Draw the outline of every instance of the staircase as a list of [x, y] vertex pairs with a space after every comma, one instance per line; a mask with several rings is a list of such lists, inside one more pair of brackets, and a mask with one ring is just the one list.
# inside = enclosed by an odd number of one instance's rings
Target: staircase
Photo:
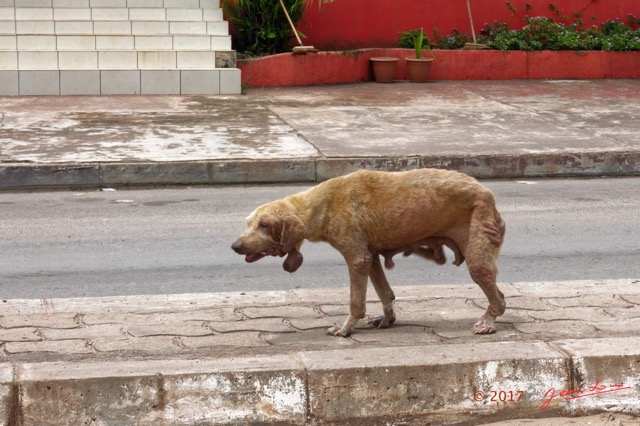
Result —
[[0, 95], [104, 95], [127, 94], [192, 94], [211, 95], [240, 93], [240, 70], [236, 68], [235, 52], [231, 50], [231, 41], [227, 23], [223, 19], [219, 0], [0, 0]]

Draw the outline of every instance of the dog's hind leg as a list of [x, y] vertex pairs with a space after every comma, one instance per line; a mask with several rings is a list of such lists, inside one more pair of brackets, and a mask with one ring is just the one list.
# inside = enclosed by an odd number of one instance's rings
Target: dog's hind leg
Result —
[[[499, 216], [485, 206], [478, 206], [472, 214], [472, 221], [469, 231], [469, 239], [463, 250], [471, 277], [481, 288], [489, 301], [489, 308], [474, 325], [473, 330], [474, 334], [490, 334], [496, 331], [494, 323], [497, 317], [504, 314], [506, 307], [504, 295], [498, 288], [496, 283], [498, 270], [496, 264], [504, 234], [504, 225]], [[486, 231], [497, 228], [496, 219], [501, 222], [499, 225], [501, 228], [498, 239], [493, 232]]]
[[381, 264], [379, 255], [374, 255], [369, 276], [376, 292], [382, 304], [383, 310], [383, 315], [373, 318], [368, 322], [378, 328], [386, 328], [396, 320], [395, 314], [393, 308], [393, 301], [395, 300], [395, 296], [388, 282]]

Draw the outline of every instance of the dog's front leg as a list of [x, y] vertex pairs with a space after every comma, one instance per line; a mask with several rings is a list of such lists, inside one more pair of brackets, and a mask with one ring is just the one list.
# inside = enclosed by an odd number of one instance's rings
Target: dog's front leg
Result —
[[365, 256], [362, 256], [358, 259], [348, 258], [345, 256], [349, 269], [350, 283], [350, 314], [347, 319], [341, 327], [337, 325], [332, 327], [327, 330], [327, 334], [337, 336], [348, 337], [360, 319], [364, 318], [366, 310], [366, 294], [369, 271], [371, 267], [372, 257], [368, 252]]
[[371, 268], [370, 277], [375, 290], [381, 301], [383, 308], [383, 315], [377, 317], [371, 318], [368, 322], [378, 328], [388, 328], [396, 319], [393, 307], [393, 301], [395, 300], [395, 296], [386, 278], [378, 255], [374, 255]]

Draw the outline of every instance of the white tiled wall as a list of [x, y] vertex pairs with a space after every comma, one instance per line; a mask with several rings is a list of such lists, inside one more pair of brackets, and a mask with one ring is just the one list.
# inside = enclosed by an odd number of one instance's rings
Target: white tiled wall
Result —
[[228, 23], [224, 21], [219, 0], [0, 0], [0, 95], [52, 95], [169, 93], [174, 94], [215, 94], [240, 92], [240, 71], [236, 69], [216, 69], [216, 51], [232, 51]]

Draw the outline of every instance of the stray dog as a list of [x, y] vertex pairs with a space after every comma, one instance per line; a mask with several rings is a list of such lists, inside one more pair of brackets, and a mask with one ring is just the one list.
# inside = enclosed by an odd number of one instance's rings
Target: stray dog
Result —
[[384, 329], [396, 320], [392, 304], [395, 298], [383, 271], [380, 255], [388, 269], [394, 267], [393, 256], [399, 253], [406, 255], [415, 254], [442, 264], [446, 262], [442, 248], [447, 245], [454, 253], [456, 266], [466, 261], [471, 277], [482, 289], [489, 301], [489, 308], [474, 325], [473, 332], [477, 334], [495, 333], [494, 319], [504, 313], [506, 306], [504, 296], [496, 284], [497, 269], [496, 262], [504, 237], [506, 226], [496, 208], [493, 194], [472, 177], [457, 172], [432, 169], [420, 169], [406, 172], [383, 172], [362, 170], [326, 181], [303, 192], [260, 206], [247, 217], [248, 227], [232, 245], [234, 251], [245, 256], [246, 262], [254, 262], [266, 256], [287, 256], [282, 266], [285, 270], [292, 273], [302, 265], [303, 257], [299, 250], [304, 240], [327, 242], [342, 254], [347, 264], [350, 278], [350, 314], [343, 325], [330, 328], [327, 334], [348, 337], [357, 323], [365, 314], [367, 280], [370, 279], [381, 301], [384, 314], [372, 321], [375, 326]]

